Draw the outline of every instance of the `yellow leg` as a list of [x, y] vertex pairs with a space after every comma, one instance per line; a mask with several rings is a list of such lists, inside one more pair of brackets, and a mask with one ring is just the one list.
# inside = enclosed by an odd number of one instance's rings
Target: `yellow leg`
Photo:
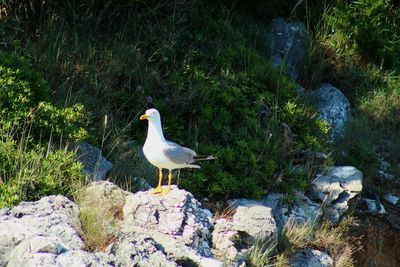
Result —
[[169, 193], [170, 192], [170, 188], [172, 177], [172, 172], [170, 169], [168, 177], [168, 185], [167, 189], [163, 190], [162, 189], [161, 195], [165, 195]]
[[162, 187], [161, 187], [163, 175], [161, 167], [159, 170], [159, 180], [158, 185], [152, 192], [151, 190], [151, 194], [157, 194], [162, 192]]

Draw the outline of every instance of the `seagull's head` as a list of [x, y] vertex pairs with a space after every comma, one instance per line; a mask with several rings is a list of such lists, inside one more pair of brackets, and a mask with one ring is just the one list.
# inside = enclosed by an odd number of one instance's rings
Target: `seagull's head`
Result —
[[145, 114], [144, 114], [140, 116], [140, 120], [144, 120], [146, 119], [150, 121], [160, 121], [160, 113], [155, 109], [150, 109], [146, 110]]

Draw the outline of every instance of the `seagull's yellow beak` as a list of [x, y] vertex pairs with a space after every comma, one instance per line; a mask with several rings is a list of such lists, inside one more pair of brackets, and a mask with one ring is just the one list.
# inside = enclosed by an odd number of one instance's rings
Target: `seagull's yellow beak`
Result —
[[144, 114], [140, 116], [140, 120], [143, 120], [148, 119], [149, 116], [145, 114]]

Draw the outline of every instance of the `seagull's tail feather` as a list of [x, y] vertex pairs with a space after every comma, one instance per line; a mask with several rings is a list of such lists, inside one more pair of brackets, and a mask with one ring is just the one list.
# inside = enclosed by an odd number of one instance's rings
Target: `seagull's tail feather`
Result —
[[200, 161], [213, 160], [217, 159], [216, 157], [209, 155], [197, 155], [193, 157], [194, 161]]
[[191, 164], [192, 165], [187, 165], [184, 167], [189, 168], [199, 169], [202, 168], [198, 165], [195, 165]]

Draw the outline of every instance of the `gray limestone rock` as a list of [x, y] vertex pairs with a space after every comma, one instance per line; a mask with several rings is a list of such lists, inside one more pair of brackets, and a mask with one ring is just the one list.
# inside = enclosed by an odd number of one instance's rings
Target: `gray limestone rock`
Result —
[[78, 217], [79, 211], [77, 206], [65, 196], [57, 196], [52, 196], [44, 197], [38, 201], [34, 202], [23, 202], [6, 213], [0, 216], [0, 246], [5, 247], [13, 247], [23, 240], [38, 234], [44, 234], [57, 236], [65, 243], [75, 249], [80, 249], [85, 245], [75, 229], [75, 227], [80, 225]]
[[80, 201], [102, 201], [124, 207], [124, 219], [118, 226], [116, 239], [102, 252], [87, 252], [83, 241], [78, 234], [77, 229], [81, 229], [79, 218], [79, 208], [68, 199], [62, 196], [49, 196], [35, 202], [23, 202], [11, 209], [5, 208], [0, 210], [0, 266], [7, 266], [146, 266], [181, 266], [222, 267], [223, 263], [212, 258], [210, 244], [212, 226], [211, 219], [211, 212], [200, 207], [200, 203], [188, 192], [174, 187], [167, 196], [149, 194], [149, 192], [140, 192], [136, 194], [126, 192], [109, 182], [93, 182], [87, 187], [81, 197]]
[[308, 34], [303, 23], [299, 22], [289, 22], [283, 18], [279, 17], [274, 19], [269, 27], [269, 30], [266, 34], [266, 38], [268, 46], [268, 57], [276, 68], [279, 69], [284, 66], [287, 66], [288, 72], [288, 76], [294, 81], [296, 81], [298, 75], [298, 71], [304, 61], [307, 50]]
[[76, 152], [77, 158], [83, 165], [83, 173], [89, 177], [89, 179], [96, 181], [105, 180], [107, 177], [107, 173], [111, 170], [113, 166], [111, 162], [106, 159], [102, 154], [101, 150], [94, 146], [86, 142], [82, 141], [76, 146]]
[[108, 266], [93, 254], [83, 251], [85, 246], [76, 229], [80, 227], [78, 216], [79, 212], [78, 207], [66, 197], [62, 196], [47, 196], [35, 202], [23, 202], [11, 209], [3, 209], [0, 216], [0, 266], [9, 266]]
[[257, 239], [271, 240], [272, 241], [277, 239], [277, 228], [271, 208], [265, 205], [262, 201], [258, 201], [241, 199], [231, 201], [232, 206], [236, 211], [231, 220], [225, 219], [220, 219], [215, 222], [214, 229], [212, 237], [214, 253], [218, 256], [232, 263], [241, 261], [241, 259], [248, 249], [252, 247], [256, 242]]
[[211, 232], [212, 225], [211, 220], [211, 212], [200, 207], [200, 203], [187, 191], [178, 189], [176, 186], [172, 186], [170, 191], [166, 196], [148, 194], [150, 192], [140, 192], [128, 196], [123, 210], [124, 220], [124, 226], [128, 226], [133, 225], [142, 227], [150, 231], [156, 231], [173, 237], [180, 240], [186, 245], [192, 248], [200, 254], [207, 257], [212, 255], [208, 242]]
[[306, 92], [302, 95], [308, 100], [316, 105], [319, 111], [319, 117], [327, 121], [331, 128], [329, 134], [331, 142], [343, 137], [347, 121], [348, 121], [350, 117], [350, 113], [351, 109], [349, 100], [347, 98], [340, 90], [328, 83], [324, 83], [319, 86], [319, 88], [310, 92]]
[[290, 265], [292, 267], [329, 267], [333, 266], [333, 261], [331, 257], [325, 252], [313, 249], [305, 249], [305, 250], [297, 252], [294, 256]]
[[348, 199], [353, 198], [361, 192], [362, 188], [363, 175], [361, 171], [351, 166], [334, 166], [329, 168], [326, 175], [319, 175], [312, 181], [311, 186], [311, 190], [309, 191], [311, 198], [316, 199], [326, 204], [330, 204], [339, 198], [340, 195], [346, 194]]
[[306, 224], [304, 223], [313, 224], [321, 218], [323, 211], [320, 203], [315, 202], [309, 199], [304, 193], [300, 192], [294, 192], [294, 203], [290, 210], [289, 214], [288, 214], [286, 222], [289, 221], [293, 222], [297, 224]]
[[325, 175], [319, 175], [312, 181], [308, 194], [312, 199], [323, 203], [325, 213], [325, 217], [333, 223], [337, 223], [342, 215], [347, 211], [349, 200], [353, 198], [361, 192], [363, 176], [361, 171], [351, 166], [333, 166], [335, 167], [330, 167]]
[[217, 267], [222, 266], [223, 263], [213, 259], [211, 254], [210, 241], [212, 227], [211, 218], [211, 212], [206, 209], [201, 208], [200, 203], [187, 191], [178, 189], [176, 186], [172, 186], [170, 191], [166, 196], [150, 194], [150, 191], [144, 192], [140, 192], [127, 196], [123, 212], [124, 217], [121, 231], [126, 234], [145, 233], [146, 238], [152, 242], [157, 249], [167, 256], [168, 260], [174, 261], [180, 266], [184, 266]]
[[110, 249], [110, 254], [114, 255], [115, 261], [116, 266], [128, 266], [157, 267], [173, 267], [178, 265], [171, 260], [167, 259], [166, 253], [161, 249], [159, 244], [157, 243], [148, 235], [144, 233], [132, 232], [121, 236], [119, 242], [113, 244]]
[[33, 266], [58, 266], [62, 267], [77, 266], [110, 266], [106, 262], [102, 262], [99, 258], [92, 254], [81, 250], [77, 250], [73, 249], [63, 242], [57, 236], [36, 235], [19, 243], [12, 251], [9, 257], [8, 266], [24, 266], [28, 267]]

